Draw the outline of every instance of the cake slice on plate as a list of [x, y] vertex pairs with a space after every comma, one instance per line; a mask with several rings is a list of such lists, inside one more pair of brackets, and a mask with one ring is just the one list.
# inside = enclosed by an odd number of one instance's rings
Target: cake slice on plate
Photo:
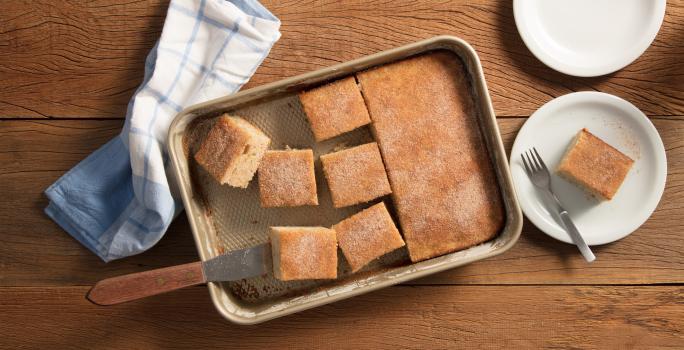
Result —
[[585, 128], [579, 131], [567, 149], [557, 169], [558, 175], [579, 186], [599, 200], [610, 200], [614, 197], [634, 163], [632, 159], [594, 135]]

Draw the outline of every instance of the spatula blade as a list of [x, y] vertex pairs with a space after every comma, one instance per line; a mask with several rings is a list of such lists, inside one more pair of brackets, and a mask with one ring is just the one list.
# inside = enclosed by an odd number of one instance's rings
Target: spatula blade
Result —
[[262, 275], [267, 272], [270, 253], [270, 244], [262, 244], [260, 245], [244, 249], [231, 251], [203, 262], [203, 271], [208, 282], [233, 281]]

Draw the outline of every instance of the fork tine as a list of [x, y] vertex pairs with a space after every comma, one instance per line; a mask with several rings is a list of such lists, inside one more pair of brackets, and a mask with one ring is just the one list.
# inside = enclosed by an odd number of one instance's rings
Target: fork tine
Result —
[[541, 165], [541, 166], [544, 170], [548, 172], [548, 169], [545, 164], [543, 160], [537, 151], [535, 147], [533, 147], [533, 150], [535, 154], [537, 159]]
[[537, 171], [538, 171], [543, 169], [539, 162], [539, 160], [533, 152], [533, 149], [528, 150], [530, 156], [534, 162]]
[[529, 150], [525, 152], [525, 158], [529, 165], [531, 173], [535, 173], [537, 171], [536, 166], [532, 159], [531, 152], [530, 154]]
[[525, 170], [528, 176], [531, 176], [532, 174], [532, 170], [531, 170], [527, 160], [524, 153], [521, 153], [521, 157], [523, 161]]
[[526, 163], [530, 170], [530, 174], [531, 176], [534, 172], [534, 165], [530, 160], [530, 156], [531, 155], [527, 154], [527, 150], [524, 154], [525, 159], [525, 163]]

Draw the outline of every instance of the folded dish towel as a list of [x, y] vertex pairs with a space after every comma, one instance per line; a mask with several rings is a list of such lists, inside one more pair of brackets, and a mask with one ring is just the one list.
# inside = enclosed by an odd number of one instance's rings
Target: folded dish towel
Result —
[[45, 192], [50, 202], [45, 212], [63, 228], [104, 260], [108, 261], [140, 253], [154, 245], [163, 235], [172, 220], [182, 210], [182, 204], [174, 188], [175, 180], [170, 178], [169, 164], [165, 146], [168, 127], [175, 115], [187, 106], [236, 92], [252, 75], [280, 36], [280, 21], [256, 0], [171, 0], [161, 37], [147, 57], [143, 82], [129, 102], [125, 123], [122, 133], [92, 154], [64, 175]]

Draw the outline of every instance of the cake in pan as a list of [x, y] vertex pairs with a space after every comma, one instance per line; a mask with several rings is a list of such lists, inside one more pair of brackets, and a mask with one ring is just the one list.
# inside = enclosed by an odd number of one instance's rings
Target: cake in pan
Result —
[[339, 247], [342, 251], [353, 272], [358, 271], [372, 261], [394, 250], [404, 246], [405, 244], [386, 207], [383, 201], [368, 208], [345, 219], [332, 227], [336, 233]]
[[260, 200], [262, 207], [293, 207], [307, 205], [318, 205], [318, 201], [314, 167], [313, 151], [309, 149], [303, 150], [289, 150], [267, 151], [262, 160], [258, 173]]
[[334, 230], [322, 227], [272, 227], [269, 237], [272, 252], [274, 276], [278, 279], [284, 281], [316, 279], [337, 279], [337, 250], [336, 235]]
[[369, 115], [353, 75], [327, 84], [299, 94], [299, 98], [314, 135], [316, 141], [320, 142], [353, 130], [370, 123]]
[[323, 169], [331, 194], [334, 207], [338, 208], [367, 202], [390, 193], [391, 189], [377, 144], [373, 142], [320, 156]]
[[414, 57], [358, 73], [357, 78], [372, 120], [371, 129], [379, 146], [386, 168], [398, 217], [411, 260], [416, 262], [462, 249], [490, 240], [500, 232], [504, 223], [504, 212], [495, 174], [479, 126], [467, 72], [458, 56], [445, 51], [437, 51], [432, 53]]
[[270, 144], [270, 139], [260, 130], [242, 118], [224, 115], [219, 117], [201, 145], [195, 156], [197, 162], [220, 183], [240, 188], [246, 188], [257, 170], [259, 163]]

